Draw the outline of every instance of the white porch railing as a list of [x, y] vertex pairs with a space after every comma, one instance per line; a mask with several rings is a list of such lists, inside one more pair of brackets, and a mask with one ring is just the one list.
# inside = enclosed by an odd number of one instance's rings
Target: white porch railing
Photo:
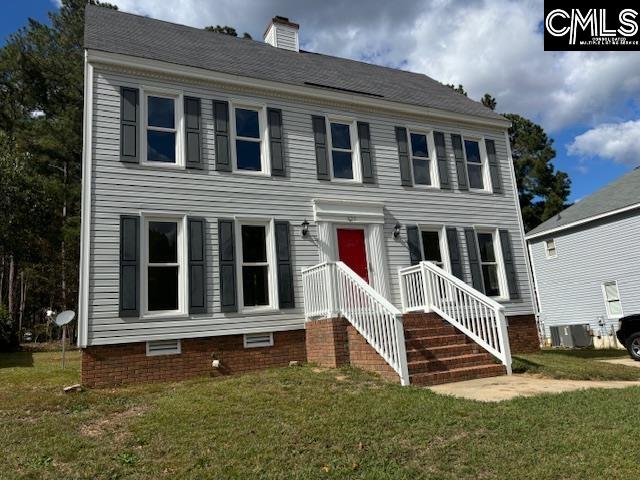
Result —
[[342, 262], [325, 262], [302, 270], [305, 312], [305, 319], [342, 317], [346, 318], [377, 352], [394, 370], [400, 377], [401, 385], [409, 385], [409, 379], [402, 317], [402, 313], [347, 266]]
[[402, 305], [404, 311], [434, 311], [502, 362], [506, 368], [508, 374], [511, 374], [511, 356], [504, 307], [451, 274], [432, 263], [423, 261], [420, 264], [399, 270]]

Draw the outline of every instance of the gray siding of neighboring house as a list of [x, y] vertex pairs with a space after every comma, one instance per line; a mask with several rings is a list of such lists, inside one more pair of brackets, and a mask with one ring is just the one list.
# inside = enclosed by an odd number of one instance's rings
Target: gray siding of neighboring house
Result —
[[[554, 325], [577, 324], [589, 324], [596, 334], [603, 333], [598, 323], [600, 316], [606, 323], [607, 332], [617, 325], [617, 319], [608, 319], [601, 285], [608, 281], [617, 281], [624, 314], [640, 313], [640, 250], [639, 246], [640, 230], [640, 214], [636, 211], [590, 223], [552, 235], [537, 238], [530, 241], [532, 262], [540, 303], [540, 317], [545, 326], [545, 334], [549, 336], [549, 327]], [[557, 258], [546, 258], [544, 240], [555, 238]]]
[[[461, 133], [460, 127], [452, 124], [418, 122], [414, 119], [384, 117], [378, 114], [341, 110], [337, 108], [241, 94], [237, 96], [202, 85], [131, 76], [96, 67], [94, 77], [93, 128], [93, 166], [91, 200], [89, 315], [88, 344], [120, 343], [168, 338], [180, 338], [304, 328], [301, 269], [318, 263], [317, 230], [313, 223], [312, 198], [321, 198], [384, 202], [385, 206], [385, 232], [391, 301], [400, 307], [400, 295], [397, 277], [397, 270], [410, 264], [404, 228], [400, 239], [393, 239], [393, 227], [398, 220], [403, 225], [422, 223], [440, 223], [461, 228], [476, 225], [487, 225], [508, 229], [511, 236], [521, 299], [506, 304], [507, 315], [532, 314], [533, 308], [505, 141], [504, 130], [464, 131], [495, 140], [505, 195], [402, 188], [394, 129], [396, 125], [419, 125], [446, 133], [447, 153], [453, 155], [449, 133]], [[118, 298], [119, 216], [153, 209], [177, 211], [207, 219], [206, 245], [208, 284], [208, 313], [177, 319], [156, 320], [118, 317]], [[292, 254], [295, 277], [295, 310], [256, 315], [229, 314], [220, 312], [217, 218], [248, 214], [291, 221], [292, 228]], [[203, 151], [208, 164], [204, 170], [171, 170], [126, 164], [119, 161], [120, 86], [141, 85], [183, 89], [184, 95], [202, 97]], [[211, 99], [229, 99], [238, 97], [265, 101], [271, 107], [281, 108], [283, 113], [284, 145], [287, 177], [264, 177], [214, 171], [214, 141]], [[376, 184], [346, 184], [317, 180], [311, 114], [341, 114], [369, 123]], [[470, 273], [463, 234], [460, 230], [459, 239], [466, 277], [470, 283]], [[302, 237], [298, 226], [305, 218], [311, 222], [310, 235]], [[455, 164], [450, 158], [448, 175], [456, 187]]]

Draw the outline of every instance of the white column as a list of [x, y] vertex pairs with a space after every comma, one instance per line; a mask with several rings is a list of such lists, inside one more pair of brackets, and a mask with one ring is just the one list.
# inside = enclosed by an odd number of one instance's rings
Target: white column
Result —
[[335, 238], [331, 222], [321, 221], [317, 222], [318, 228], [318, 242], [320, 263], [327, 261], [333, 261], [337, 260], [335, 244]]
[[387, 268], [386, 253], [383, 224], [371, 224], [368, 229], [369, 235], [368, 244], [370, 248], [369, 257], [372, 270], [372, 287], [380, 293], [385, 299], [390, 299], [390, 291], [388, 281]]

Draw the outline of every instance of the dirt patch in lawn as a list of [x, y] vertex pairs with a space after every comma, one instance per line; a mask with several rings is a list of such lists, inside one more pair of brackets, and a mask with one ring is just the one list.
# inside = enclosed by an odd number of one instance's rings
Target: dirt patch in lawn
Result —
[[147, 407], [143, 405], [136, 405], [124, 411], [111, 414], [107, 416], [81, 426], [80, 430], [80, 434], [87, 437], [95, 438], [100, 437], [106, 433], [111, 432], [115, 432], [121, 429], [131, 418], [143, 415], [147, 409]]

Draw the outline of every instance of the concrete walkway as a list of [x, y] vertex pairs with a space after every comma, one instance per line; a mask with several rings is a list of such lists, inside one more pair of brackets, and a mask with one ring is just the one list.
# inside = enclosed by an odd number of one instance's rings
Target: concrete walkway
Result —
[[487, 402], [497, 402], [512, 399], [519, 396], [531, 396], [548, 393], [557, 393], [592, 388], [624, 388], [632, 386], [640, 386], [640, 381], [594, 381], [560, 380], [544, 378], [533, 375], [513, 375], [485, 378], [429, 387], [434, 393]]

